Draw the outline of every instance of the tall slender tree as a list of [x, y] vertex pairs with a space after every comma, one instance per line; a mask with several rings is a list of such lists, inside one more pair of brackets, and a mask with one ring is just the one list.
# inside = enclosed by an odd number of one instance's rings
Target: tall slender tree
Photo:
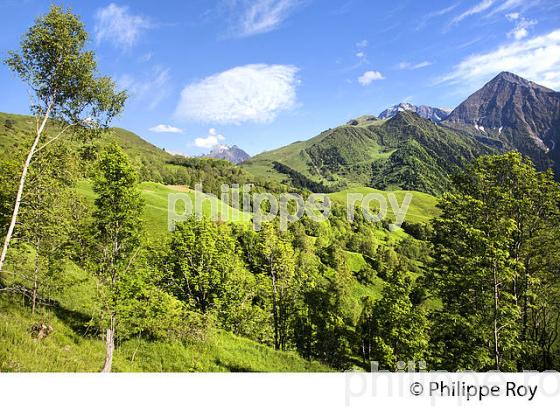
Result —
[[277, 350], [281, 349], [283, 350], [287, 347], [288, 339], [289, 321], [294, 307], [293, 299], [294, 293], [295, 255], [291, 242], [281, 234], [274, 225], [269, 223], [263, 226], [263, 229], [259, 233], [259, 250], [262, 260], [262, 271], [269, 279], [273, 321], [274, 335], [274, 346]]
[[[18, 218], [28, 172], [36, 153], [71, 131], [78, 132], [96, 133], [105, 130], [113, 117], [122, 111], [126, 97], [125, 92], [116, 92], [114, 82], [108, 77], [99, 77], [93, 52], [85, 50], [88, 35], [83, 24], [76, 15], [57, 6], [52, 6], [47, 14], [37, 19], [35, 23], [24, 35], [19, 52], [10, 52], [5, 62], [28, 86], [33, 97], [33, 101], [30, 108], [36, 119], [35, 134], [22, 168], [16, 196], [11, 215], [10, 221], [0, 256], [0, 273], [3, 267]], [[55, 123], [57, 132], [46, 141], [44, 135], [49, 123]]]
[[140, 246], [141, 220], [143, 204], [137, 185], [137, 175], [126, 155], [118, 146], [112, 144], [101, 156], [98, 163], [93, 189], [97, 196], [95, 203], [96, 209], [94, 216], [95, 253], [94, 259], [98, 277], [102, 286], [102, 317], [106, 327], [106, 354], [103, 372], [111, 372], [115, 335], [118, 323], [117, 310], [119, 284], [124, 275], [131, 274], [130, 270], [133, 266], [133, 259]]
[[[64, 282], [61, 277], [60, 273], [64, 266], [65, 258], [69, 253], [69, 242], [72, 223], [75, 217], [72, 212], [77, 200], [71, 190], [76, 180], [76, 164], [75, 159], [68, 149], [52, 146], [38, 154], [34, 167], [30, 170], [28, 187], [20, 215], [22, 226], [18, 233], [16, 245], [23, 244], [34, 249], [34, 269], [25, 282], [29, 282], [31, 289], [31, 296], [32, 311], [34, 314], [42, 292], [49, 291], [62, 286]], [[67, 166], [62, 168], [57, 165], [63, 161]]]

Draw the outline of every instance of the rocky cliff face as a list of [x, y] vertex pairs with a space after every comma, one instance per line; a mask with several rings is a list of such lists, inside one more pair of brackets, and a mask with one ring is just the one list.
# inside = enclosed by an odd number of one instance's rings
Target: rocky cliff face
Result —
[[538, 163], [545, 157], [558, 160], [560, 129], [560, 93], [537, 84], [509, 72], [502, 72], [453, 110], [443, 124], [452, 127], [468, 129], [481, 135], [492, 136], [504, 142], [507, 148], [516, 149], [528, 155], [540, 158], [534, 158]]

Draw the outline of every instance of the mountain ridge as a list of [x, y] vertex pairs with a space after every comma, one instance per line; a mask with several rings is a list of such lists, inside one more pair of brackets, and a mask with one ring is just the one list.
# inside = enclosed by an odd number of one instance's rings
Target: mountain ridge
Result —
[[354, 185], [366, 186], [379, 189], [399, 189], [417, 190], [433, 194], [442, 193], [448, 186], [449, 180], [447, 175], [479, 155], [493, 153], [495, 149], [467, 134], [440, 126], [409, 111], [399, 111], [397, 115], [387, 120], [378, 119], [359, 126], [345, 124], [325, 131], [306, 141], [302, 141], [257, 155], [241, 165], [250, 172], [294, 184], [307, 189], [341, 190]]
[[390, 107], [385, 110], [378, 115], [378, 118], [383, 119], [388, 119], [394, 117], [398, 112], [405, 111], [409, 111], [414, 112], [423, 118], [428, 119], [436, 123], [438, 123], [446, 119], [451, 111], [450, 109], [443, 108], [439, 108], [423, 105], [417, 106], [410, 103], [402, 102], [398, 104]]

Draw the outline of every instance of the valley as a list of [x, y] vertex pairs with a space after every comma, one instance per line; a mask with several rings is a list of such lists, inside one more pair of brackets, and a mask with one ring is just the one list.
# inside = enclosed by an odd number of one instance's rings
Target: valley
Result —
[[[374, 360], [394, 371], [398, 360], [428, 360], [430, 369], [508, 370], [557, 368], [560, 358], [555, 328], [532, 317], [557, 315], [556, 299], [560, 285], [554, 274], [560, 263], [557, 257], [560, 188], [549, 170], [558, 169], [560, 94], [504, 71], [452, 111], [403, 103], [375, 115], [363, 115], [313, 137], [249, 157], [239, 146], [214, 145], [209, 155], [192, 157], [171, 154], [125, 129], [97, 127], [90, 117], [72, 125], [80, 129], [59, 140], [75, 107], [66, 107], [42, 129], [34, 117], [0, 112], [0, 224], [9, 231], [7, 259], [0, 277], [0, 371], [43, 371], [198, 372], [238, 371], [308, 372], [368, 370]], [[301, 213], [284, 230], [274, 217], [252, 223], [273, 207], [271, 199], [260, 202], [249, 196], [252, 212], [241, 211], [220, 200], [222, 184], [276, 198], [291, 192], [303, 200], [315, 193], [327, 194], [332, 204], [326, 220]], [[204, 200], [201, 215], [189, 214], [169, 230], [170, 197], [181, 193], [193, 203], [196, 184], [202, 184]], [[95, 98], [112, 116], [124, 96], [100, 80], [107, 89]], [[377, 198], [366, 210], [348, 199]], [[372, 221], [366, 215], [378, 213], [382, 204], [391, 204], [382, 218]], [[480, 316], [474, 306], [494, 311], [493, 318]], [[22, 162], [29, 168], [28, 180], [20, 179]], [[34, 152], [33, 139], [49, 141]], [[154, 129], [183, 131], [163, 125]], [[296, 210], [287, 200], [284, 211]], [[185, 211], [179, 200], [176, 214]]]

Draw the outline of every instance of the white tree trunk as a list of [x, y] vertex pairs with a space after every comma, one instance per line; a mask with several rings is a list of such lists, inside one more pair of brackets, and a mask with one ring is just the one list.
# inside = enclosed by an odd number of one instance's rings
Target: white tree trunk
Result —
[[106, 353], [104, 366], [101, 372], [106, 373], [111, 372], [113, 356], [114, 348], [114, 317], [111, 317], [110, 326], [106, 331]]
[[36, 136], [27, 157], [22, 171], [11, 220], [5, 239], [0, 259], [0, 272], [2, 272], [7, 253], [10, 243], [17, 221], [27, 175], [31, 162], [35, 153], [45, 126], [49, 117], [52, 106], [52, 103], [47, 109], [41, 125], [37, 129]]
[[499, 338], [498, 320], [499, 308], [499, 285], [496, 270], [494, 270], [494, 317], [493, 324], [494, 330], [493, 328], [494, 334], [494, 355], [496, 370], [500, 372], [500, 361]]

